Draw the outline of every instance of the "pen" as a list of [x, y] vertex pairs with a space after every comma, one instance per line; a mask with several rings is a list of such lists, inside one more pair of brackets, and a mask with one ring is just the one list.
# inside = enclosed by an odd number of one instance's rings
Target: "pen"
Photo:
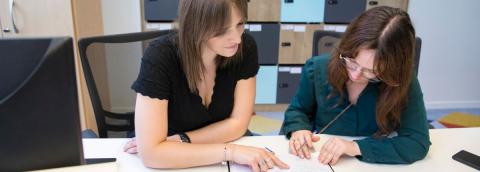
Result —
[[338, 114], [335, 116], [333, 120], [332, 120], [327, 124], [319, 131], [318, 131], [314, 134], [323, 134], [324, 131], [334, 122], [347, 110], [354, 104], [351, 103]]
[[304, 144], [305, 146], [307, 142], [304, 142], [304, 143], [300, 145], [299, 149], [303, 148]]
[[265, 149], [274, 154], [275, 154], [272, 150], [266, 147], [265, 148]]

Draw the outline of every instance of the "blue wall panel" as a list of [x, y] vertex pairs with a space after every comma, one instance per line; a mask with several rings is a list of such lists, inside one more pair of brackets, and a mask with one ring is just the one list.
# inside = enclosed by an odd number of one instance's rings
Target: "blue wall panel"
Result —
[[281, 22], [323, 22], [324, 16], [324, 12], [325, 0], [281, 0]]
[[256, 80], [256, 98], [255, 103], [258, 104], [275, 104], [276, 102], [277, 86], [277, 77], [278, 73], [277, 71], [278, 67], [276, 66], [260, 66], [260, 69], [257, 75]]

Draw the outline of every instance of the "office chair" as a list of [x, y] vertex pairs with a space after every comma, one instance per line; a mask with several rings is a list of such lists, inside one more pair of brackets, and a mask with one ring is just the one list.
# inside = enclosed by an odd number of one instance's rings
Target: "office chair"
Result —
[[92, 104], [100, 138], [104, 138], [108, 137], [108, 131], [121, 132], [127, 132], [127, 137], [132, 137], [134, 133], [134, 116], [135, 92], [129, 88], [137, 76], [143, 52], [146, 47], [147, 42], [162, 35], [172, 32], [171, 30], [165, 30], [163, 31], [155, 31], [132, 33], [91, 37], [83, 38], [78, 41], [82, 66], [88, 90]]
[[[342, 37], [343, 33], [339, 32], [329, 31], [318, 30], [314, 32], [313, 45], [313, 49], [312, 56], [317, 56], [333, 52], [333, 51], [338, 45]], [[418, 75], [419, 62], [422, 42], [421, 38], [417, 37], [416, 38], [414, 66], [415, 74]]]

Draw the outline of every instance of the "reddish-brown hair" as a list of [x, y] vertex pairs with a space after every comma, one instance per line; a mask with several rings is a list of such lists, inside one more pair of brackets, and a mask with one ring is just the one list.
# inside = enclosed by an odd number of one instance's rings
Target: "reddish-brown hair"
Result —
[[376, 103], [376, 120], [378, 127], [377, 136], [389, 134], [398, 128], [400, 121], [400, 115], [407, 102], [410, 83], [412, 79], [415, 38], [415, 32], [408, 14], [400, 9], [396, 8], [381, 6], [368, 10], [351, 22], [336, 50], [332, 53], [332, 57], [328, 65], [328, 82], [333, 88], [333, 92], [327, 97], [330, 98], [338, 94], [342, 100], [344, 96], [345, 85], [349, 79], [347, 71], [338, 57], [340, 54], [354, 58], [358, 53], [360, 49], [375, 49], [374, 66], [378, 76], [382, 81], [379, 86], [379, 95]]

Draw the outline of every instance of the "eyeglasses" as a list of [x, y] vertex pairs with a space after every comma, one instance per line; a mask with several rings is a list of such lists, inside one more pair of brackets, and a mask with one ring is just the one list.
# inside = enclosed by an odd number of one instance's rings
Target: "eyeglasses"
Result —
[[377, 83], [381, 81], [381, 79], [377, 77], [377, 73], [373, 70], [365, 68], [356, 63], [354, 59], [347, 57], [343, 57], [341, 53], [339, 56], [339, 57], [346, 68], [352, 71], [355, 71], [360, 70], [364, 78], [368, 79], [368, 81], [373, 83]]

